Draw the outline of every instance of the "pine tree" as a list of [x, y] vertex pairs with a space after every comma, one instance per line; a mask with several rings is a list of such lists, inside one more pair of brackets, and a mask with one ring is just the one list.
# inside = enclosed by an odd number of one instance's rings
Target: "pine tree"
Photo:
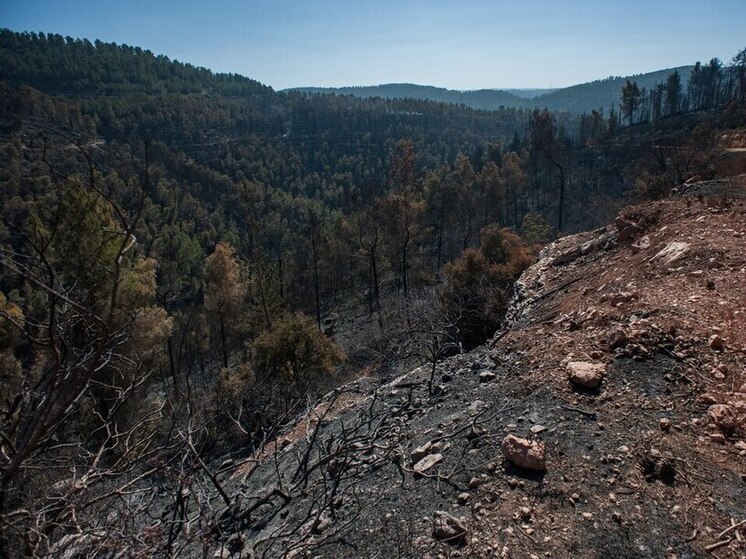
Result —
[[628, 79], [622, 89], [621, 106], [622, 115], [628, 119], [628, 125], [631, 126], [633, 124], [634, 118], [639, 108], [642, 97], [642, 94], [636, 82], [630, 82]]
[[677, 69], [675, 71], [668, 75], [665, 86], [665, 114], [670, 116], [678, 113], [680, 109], [682, 89], [681, 82], [681, 77]]

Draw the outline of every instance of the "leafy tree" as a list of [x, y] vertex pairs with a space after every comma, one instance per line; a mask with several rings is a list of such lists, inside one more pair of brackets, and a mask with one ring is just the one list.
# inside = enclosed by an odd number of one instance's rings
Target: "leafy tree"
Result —
[[302, 393], [306, 392], [311, 386], [334, 373], [335, 369], [344, 359], [344, 354], [336, 344], [317, 328], [312, 319], [301, 313], [292, 313], [279, 318], [270, 329], [261, 334], [253, 343], [254, 366], [257, 373], [275, 379], [295, 388], [300, 388]]
[[497, 330], [507, 307], [513, 282], [531, 262], [533, 257], [530, 248], [525, 245], [518, 235], [507, 229], [502, 229], [496, 225], [491, 225], [481, 229], [481, 249], [469, 248], [463, 252], [460, 258], [446, 265], [444, 269], [446, 284], [443, 294], [453, 309], [457, 309], [459, 318], [456, 322], [459, 334], [459, 341], [468, 350], [485, 341]]
[[550, 242], [554, 235], [552, 227], [540, 214], [534, 213], [529, 213], [524, 216], [521, 227], [521, 233], [524, 240], [529, 246], [534, 245], [544, 245]]
[[233, 247], [226, 243], [217, 243], [214, 252], [205, 260], [205, 310], [212, 320], [217, 321], [221, 343], [223, 366], [228, 368], [228, 349], [227, 342], [230, 332], [237, 330], [237, 322], [240, 320], [243, 300], [246, 292], [246, 285]]
[[[0, 300], [0, 328], [2, 332], [3, 366], [13, 368], [3, 380], [5, 406], [0, 434], [0, 556], [12, 556], [20, 539], [29, 555], [47, 555], [52, 531], [79, 523], [71, 511], [85, 512], [102, 482], [125, 476], [141, 465], [143, 453], [149, 452], [159, 414], [157, 406], [146, 405], [141, 395], [152, 374], [160, 365], [160, 348], [171, 333], [171, 321], [163, 309], [155, 305], [155, 261], [140, 256], [133, 232], [137, 229], [148, 184], [148, 163], [131, 208], [120, 204], [105, 191], [88, 153], [81, 149], [75, 153], [87, 161], [87, 179], [75, 173], [64, 176], [48, 162], [49, 180], [37, 185], [40, 202], [21, 213], [3, 212], [3, 222], [14, 235], [0, 247], [4, 282], [23, 286], [17, 303], [8, 303], [4, 294]], [[59, 464], [67, 461], [75, 455], [76, 484], [59, 479]], [[65, 482], [59, 490], [51, 486], [57, 481]], [[33, 496], [27, 496], [28, 487], [34, 486]], [[7, 330], [16, 329], [17, 341]], [[29, 505], [36, 511], [32, 516], [26, 510]]]

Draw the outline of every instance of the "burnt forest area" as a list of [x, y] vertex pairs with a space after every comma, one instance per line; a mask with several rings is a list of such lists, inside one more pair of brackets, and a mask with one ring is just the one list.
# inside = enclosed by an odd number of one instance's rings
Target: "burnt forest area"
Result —
[[719, 60], [535, 93], [452, 90], [400, 84], [373, 87], [275, 89], [245, 76], [210, 71], [135, 46], [0, 28], [0, 558], [476, 557], [739, 558], [746, 552], [746, 49]]

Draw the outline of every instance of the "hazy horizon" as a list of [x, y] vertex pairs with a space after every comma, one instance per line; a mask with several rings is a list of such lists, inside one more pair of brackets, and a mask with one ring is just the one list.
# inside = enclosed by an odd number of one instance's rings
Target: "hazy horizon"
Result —
[[746, 3], [742, 0], [720, 0], [704, 4], [692, 1], [678, 2], [674, 9], [669, 2], [634, 0], [623, 5], [601, 5], [583, 0], [557, 3], [544, 0], [517, 4], [480, 0], [461, 5], [443, 1], [407, 0], [395, 3], [387, 0], [371, 6], [358, 0], [343, 3], [326, 0], [310, 3], [255, 0], [246, 2], [218, 1], [209, 5], [195, 1], [183, 2], [179, 10], [170, 2], [137, 0], [123, 5], [107, 1], [74, 0], [63, 4], [46, 0], [9, 1], [0, 8], [0, 26], [17, 31], [34, 31], [131, 45], [218, 72], [231, 72], [251, 77], [278, 90], [296, 87], [338, 87], [409, 83], [465, 91], [484, 89], [556, 89], [613, 76], [626, 76], [686, 65], [719, 56], [726, 63], [743, 45], [742, 21], [746, 21]]

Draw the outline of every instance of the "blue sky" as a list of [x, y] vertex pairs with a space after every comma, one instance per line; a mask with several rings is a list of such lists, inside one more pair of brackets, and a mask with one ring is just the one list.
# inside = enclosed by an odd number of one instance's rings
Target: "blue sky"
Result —
[[632, 0], [607, 2], [599, 0], [470, 0], [453, 1], [435, 0], [305, 0], [181, 1], [143, 0], [0, 0], [0, 26], [15, 30], [42, 31], [139, 46], [170, 57], [220, 71], [238, 72], [275, 87], [362, 85], [397, 82], [409, 82], [461, 89], [504, 87], [560, 87], [614, 75], [626, 75], [687, 64], [717, 56], [726, 61], [746, 45], [746, 0]]

